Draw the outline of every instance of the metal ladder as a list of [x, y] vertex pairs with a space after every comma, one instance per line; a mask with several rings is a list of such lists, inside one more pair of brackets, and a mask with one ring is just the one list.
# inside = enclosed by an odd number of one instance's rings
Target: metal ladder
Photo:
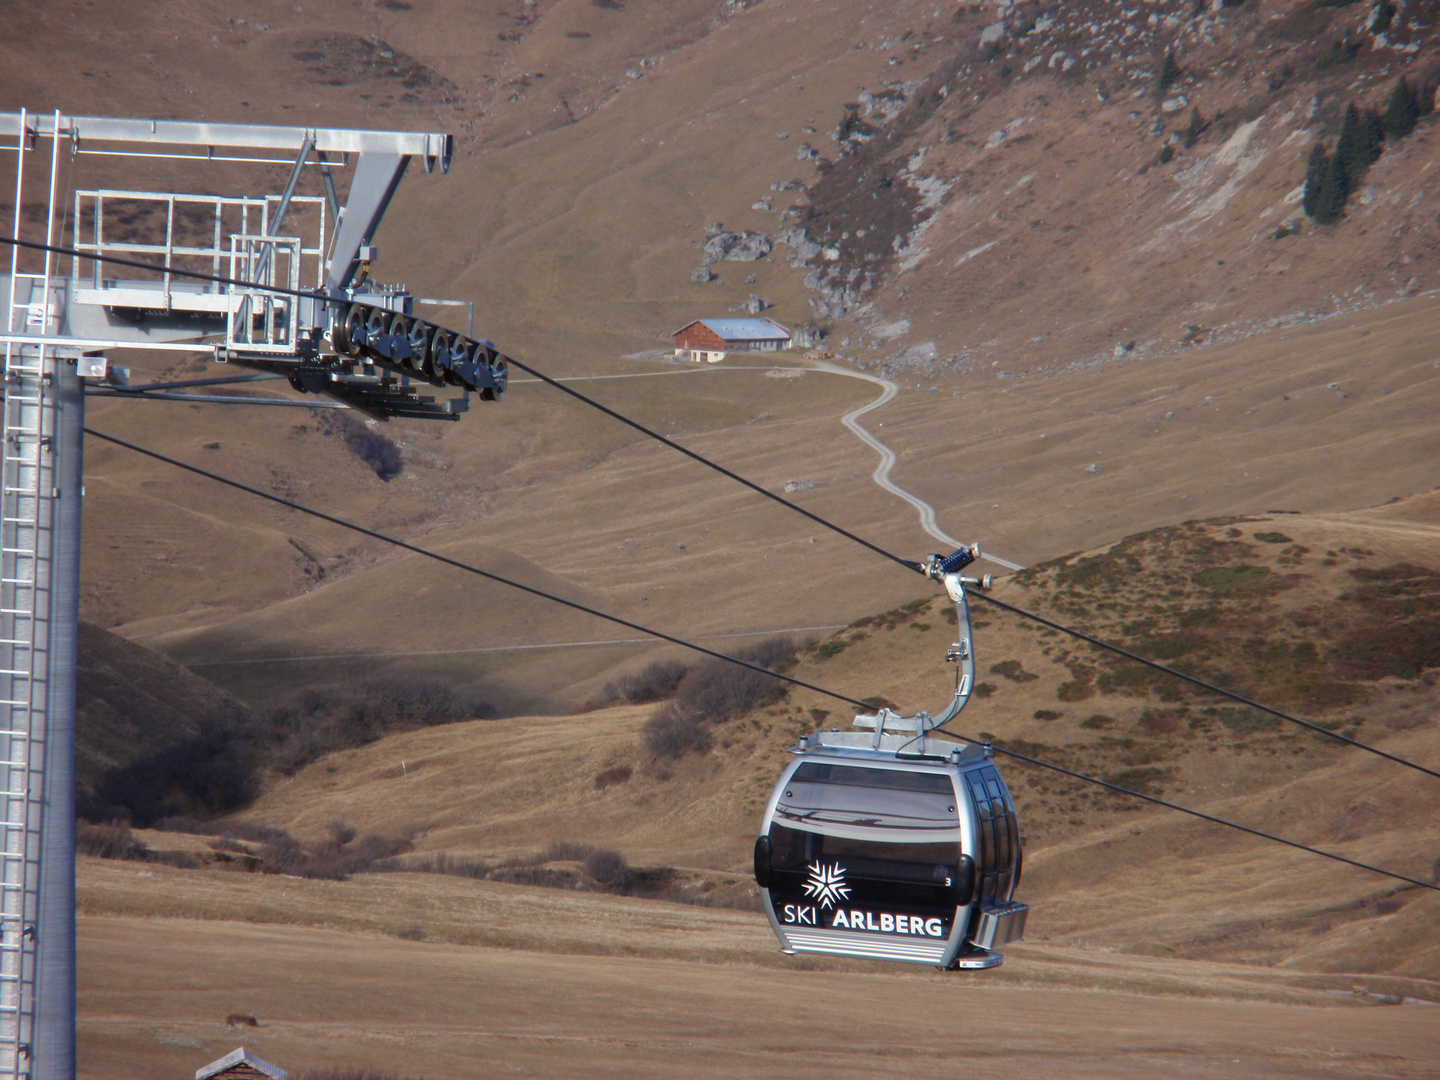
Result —
[[[50, 388], [56, 359], [51, 347], [7, 342], [4, 348], [3, 420], [0, 424], [0, 1078], [17, 1080], [31, 1076], [35, 1029], [39, 896], [49, 650], [49, 597], [52, 509], [42, 494], [55, 483], [49, 413], [54, 412]], [[47, 255], [43, 274], [19, 273], [17, 249], [12, 248], [12, 286], [6, 309], [6, 331], [42, 335], [51, 330], [51, 264]], [[20, 233], [22, 185], [17, 178], [15, 236]]]

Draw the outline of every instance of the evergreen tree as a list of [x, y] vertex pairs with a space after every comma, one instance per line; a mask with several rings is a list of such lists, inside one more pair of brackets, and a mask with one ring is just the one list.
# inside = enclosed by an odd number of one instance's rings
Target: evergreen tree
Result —
[[1365, 147], [1370, 165], [1380, 158], [1386, 137], [1386, 130], [1385, 125], [1380, 116], [1372, 110], [1367, 109], [1362, 112], [1362, 121]]
[[1312, 146], [1307, 163], [1302, 200], [1302, 209], [1307, 216], [1314, 218], [1322, 186], [1331, 161], [1322, 143], [1317, 143]]
[[1392, 139], [1399, 140], [1409, 135], [1416, 125], [1420, 114], [1418, 96], [1409, 86], [1403, 75], [1397, 82], [1384, 114], [1383, 126], [1386, 133]]
[[1342, 215], [1344, 206], [1350, 190], [1350, 181], [1346, 165], [1338, 150], [1330, 159], [1315, 204], [1313, 217], [1316, 222], [1322, 224], [1330, 224], [1339, 220]]
[[1175, 59], [1173, 50], [1169, 50], [1165, 55], [1157, 81], [1156, 95], [1162, 95], [1180, 76], [1182, 72]]
[[1334, 156], [1344, 164], [1351, 185], [1358, 180], [1370, 164], [1369, 149], [1361, 113], [1355, 104], [1351, 103], [1346, 110]]
[[1192, 109], [1192, 113], [1182, 143], [1184, 149], [1190, 149], [1197, 143], [1201, 135], [1209, 125], [1203, 118], [1197, 107]]

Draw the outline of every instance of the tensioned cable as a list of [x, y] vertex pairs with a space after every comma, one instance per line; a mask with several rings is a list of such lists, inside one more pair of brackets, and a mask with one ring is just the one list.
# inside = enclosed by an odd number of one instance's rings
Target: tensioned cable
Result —
[[[787, 500], [733, 471], [673, 441], [666, 436], [572, 388], [534, 367], [506, 355], [508, 363], [593, 408], [764, 496], [780, 503], [820, 525], [872, 551], [913, 571], [920, 572], [919, 563], [898, 556], [804, 508]], [[71, 248], [0, 237], [0, 241], [28, 248], [155, 272], [190, 277], [214, 283], [234, 285], [259, 291], [306, 298], [317, 298], [332, 302], [343, 302], [321, 290], [295, 290], [276, 286], [260, 285], [229, 277], [179, 269], [162, 264], [86, 252]]]
[[[1440, 780], [1440, 772], [1271, 706], [1264, 705], [1237, 692], [1150, 659], [1125, 648], [982, 593], [978, 596], [991, 604], [1105, 650], [1323, 736]], [[915, 572], [924, 573], [921, 563], [903, 558], [798, 505], [761, 486], [524, 363], [508, 358], [510, 363], [550, 385], [775, 502], [884, 557]], [[196, 272], [112, 256], [102, 256], [60, 246], [0, 237], [0, 242], [139, 268], [293, 296], [335, 299], [320, 291], [291, 290], [275, 286], [262, 286], [227, 277]]]
[[[105, 433], [86, 427], [86, 434], [225, 485], [434, 560], [649, 635], [725, 662], [731, 663], [861, 708], [874, 707], [868, 702], [750, 662], [517, 581], [283, 497]], [[1440, 886], [1310, 846], [1087, 775], [996, 744], [986, 743], [995, 751], [1024, 762], [1216, 824], [1439, 893]], [[968, 742], [980, 744], [980, 740], [951, 732]]]
[[1253, 700], [1243, 695], [1145, 657], [1132, 651], [1076, 629], [1065, 626], [1037, 613], [1031, 612], [983, 593], [979, 593], [980, 598], [995, 606], [1059, 631], [1098, 647], [1250, 707], [1398, 764], [1440, 779], [1440, 772], [1309, 721]]

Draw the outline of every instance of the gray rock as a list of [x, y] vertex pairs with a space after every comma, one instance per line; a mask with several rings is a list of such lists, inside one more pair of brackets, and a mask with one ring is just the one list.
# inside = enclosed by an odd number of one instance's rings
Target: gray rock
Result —
[[986, 147], [991, 148], [995, 147], [1004, 142], [1007, 137], [1007, 133], [1002, 129], [993, 132], [987, 140]]
[[801, 162], [814, 161], [818, 159], [820, 155], [816, 150], [807, 143], [804, 143], [798, 148], [796, 154], [796, 159]]
[[718, 258], [734, 261], [756, 261], [766, 257], [774, 247], [770, 237], [763, 233], [746, 232], [741, 234], [732, 234], [724, 233], [712, 238], [705, 244], [705, 252], [707, 256], [713, 252], [718, 253]]
[[742, 307], [749, 315], [758, 315], [771, 306], [773, 306], [767, 300], [755, 294], [750, 294], [749, 298], [743, 303]]
[[815, 481], [807, 479], [787, 481], [784, 486], [785, 493], [792, 493], [797, 491], [813, 489], [816, 485]]
[[1103, 470], [1103, 466], [1099, 463], [1092, 463], [1086, 467], [1086, 471], [1093, 474], [1101, 472]]
[[809, 349], [818, 346], [822, 340], [822, 335], [817, 327], [806, 325], [797, 328], [792, 331], [792, 343], [795, 347]]
[[1004, 37], [1006, 32], [1006, 24], [1002, 21], [987, 26], [980, 34], [979, 42], [982, 47], [1001, 41]]
[[713, 280], [715, 276], [708, 266], [702, 266], [693, 271], [690, 279], [693, 284], [705, 284]]

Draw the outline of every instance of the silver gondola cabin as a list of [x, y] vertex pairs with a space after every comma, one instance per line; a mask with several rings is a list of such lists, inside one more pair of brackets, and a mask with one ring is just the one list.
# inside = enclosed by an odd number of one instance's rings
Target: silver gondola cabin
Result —
[[755, 849], [755, 874], [771, 924], [785, 953], [817, 953], [932, 964], [944, 969], [989, 969], [1003, 962], [998, 947], [1022, 938], [1028, 907], [1011, 899], [1021, 877], [1021, 848], [1014, 804], [986, 745], [935, 738], [928, 732], [959, 715], [975, 682], [972, 635], [965, 584], [989, 585], [958, 573], [980, 555], [976, 545], [945, 558], [930, 556], [923, 565], [928, 576], [943, 582], [957, 609], [958, 638], [946, 658], [958, 664], [955, 698], [941, 715], [904, 717], [888, 709], [855, 718], [856, 732], [822, 731], [801, 738], [767, 805]]

